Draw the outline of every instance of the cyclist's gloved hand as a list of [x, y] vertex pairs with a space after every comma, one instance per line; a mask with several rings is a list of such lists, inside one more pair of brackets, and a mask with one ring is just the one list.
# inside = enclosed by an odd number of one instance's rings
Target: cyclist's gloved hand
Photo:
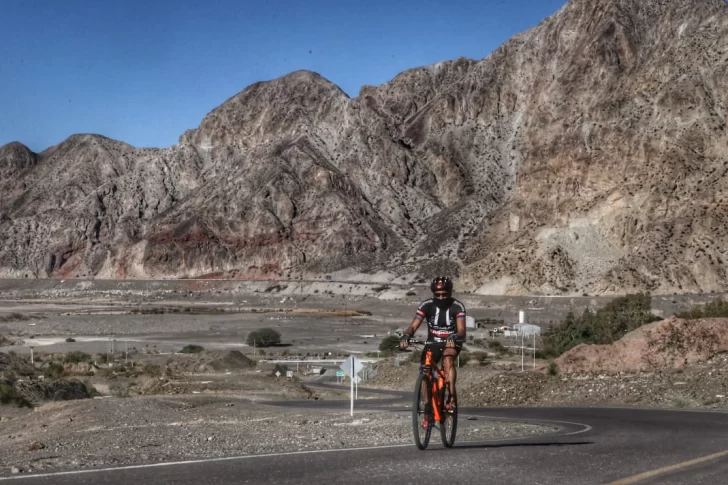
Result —
[[455, 333], [449, 334], [445, 341], [446, 345], [446, 347], [454, 347], [461, 342], [462, 339]]
[[412, 337], [409, 335], [405, 333], [404, 332], [400, 338], [400, 348], [405, 348], [409, 346], [409, 342]]

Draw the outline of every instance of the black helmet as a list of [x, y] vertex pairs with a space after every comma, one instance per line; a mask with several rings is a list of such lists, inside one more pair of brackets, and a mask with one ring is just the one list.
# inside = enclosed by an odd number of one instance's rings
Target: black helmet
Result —
[[430, 287], [432, 293], [439, 292], [446, 292], [448, 297], [452, 296], [453, 283], [450, 277], [444, 276], [438, 276], [433, 279]]

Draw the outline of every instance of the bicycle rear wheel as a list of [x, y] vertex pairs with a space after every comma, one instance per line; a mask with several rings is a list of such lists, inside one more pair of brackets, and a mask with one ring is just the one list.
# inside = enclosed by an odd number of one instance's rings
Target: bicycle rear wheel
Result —
[[449, 409], [444, 404], [448, 402], [450, 395], [447, 385], [446, 385], [444, 390], [442, 404], [442, 421], [439, 426], [443, 445], [448, 448], [453, 446], [457, 432], [458, 410], [457, 402], [453, 398], [452, 405]]
[[416, 381], [412, 411], [412, 421], [415, 443], [419, 450], [424, 450], [428, 445], [433, 424], [433, 419], [431, 405], [431, 388], [429, 380], [421, 373]]

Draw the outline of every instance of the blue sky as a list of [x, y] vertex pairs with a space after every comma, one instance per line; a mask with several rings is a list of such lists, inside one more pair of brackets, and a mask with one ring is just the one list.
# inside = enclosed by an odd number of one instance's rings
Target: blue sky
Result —
[[567, 0], [468, 0], [462, 1], [254, 0], [168, 0], [0, 0], [3, 22], [0, 31], [0, 145], [19, 140], [39, 152], [75, 133], [97, 133], [141, 147], [167, 147], [175, 144], [183, 131], [197, 126], [205, 114], [254, 82], [272, 79], [300, 69], [315, 71], [338, 85], [354, 98], [363, 84], [381, 85], [403, 70], [459, 57], [483, 58], [517, 32], [525, 31], [558, 10]]

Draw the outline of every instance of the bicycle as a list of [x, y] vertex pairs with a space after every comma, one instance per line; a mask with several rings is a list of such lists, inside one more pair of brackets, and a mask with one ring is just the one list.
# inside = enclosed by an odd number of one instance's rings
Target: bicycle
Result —
[[[420, 368], [420, 372], [416, 381], [412, 414], [412, 421], [415, 443], [418, 449], [423, 450], [428, 446], [433, 425], [437, 425], [440, 431], [443, 445], [449, 448], [454, 445], [457, 429], [457, 404], [454, 397], [451, 406], [447, 407], [450, 395], [446, 380], [446, 375], [444, 369], [432, 360], [432, 353], [431, 348], [427, 348], [424, 363]], [[427, 344], [423, 341], [411, 339], [409, 344]]]

